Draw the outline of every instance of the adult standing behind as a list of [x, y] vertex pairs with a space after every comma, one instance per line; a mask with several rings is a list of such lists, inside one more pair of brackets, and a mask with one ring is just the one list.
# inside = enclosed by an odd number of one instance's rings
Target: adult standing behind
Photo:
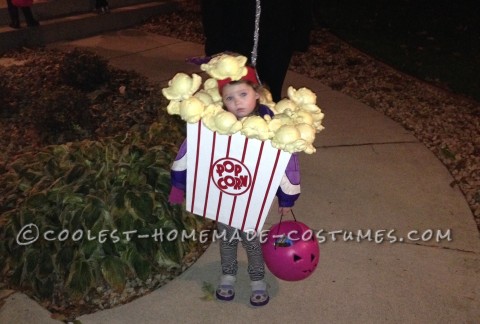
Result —
[[32, 5], [33, 1], [29, 0], [23, 1], [25, 0], [14, 0], [15, 4], [10, 0], [6, 0], [9, 14], [11, 22], [9, 26], [15, 29], [19, 29], [20, 27], [19, 10], [19, 6], [21, 8], [27, 24], [30, 27], [34, 27], [39, 25], [39, 23], [33, 16], [30, 6]]
[[309, 37], [313, 22], [313, 0], [201, 0], [202, 20], [205, 37], [205, 54], [209, 56], [227, 51], [239, 53], [251, 59], [256, 31], [255, 24], [257, 5], [261, 7], [256, 65], [260, 80], [270, 89], [274, 101], [278, 102], [281, 98], [282, 86], [294, 51], [307, 51], [309, 44]]

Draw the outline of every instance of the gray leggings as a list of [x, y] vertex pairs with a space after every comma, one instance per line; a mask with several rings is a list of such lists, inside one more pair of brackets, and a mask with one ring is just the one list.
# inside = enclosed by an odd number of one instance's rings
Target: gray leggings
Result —
[[[220, 241], [220, 251], [222, 271], [223, 275], [231, 275], [236, 276], [238, 267], [237, 260], [237, 246], [239, 241], [241, 241], [242, 245], [246, 251], [248, 260], [248, 272], [251, 281], [263, 280], [265, 272], [265, 266], [259, 238], [257, 236], [253, 239], [244, 232], [222, 223], [217, 223], [218, 233], [221, 236], [224, 230], [226, 234]], [[239, 236], [242, 239], [238, 239]]]

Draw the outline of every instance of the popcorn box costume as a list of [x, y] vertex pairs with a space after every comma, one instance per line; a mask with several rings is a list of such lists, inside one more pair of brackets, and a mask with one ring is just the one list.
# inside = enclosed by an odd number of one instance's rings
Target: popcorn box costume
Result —
[[245, 231], [251, 230], [260, 231], [262, 228], [279, 184], [292, 154], [273, 148], [270, 141], [262, 141], [255, 139], [250, 139], [240, 133], [236, 133], [230, 136], [218, 134], [209, 130], [200, 121], [195, 124], [187, 124], [187, 143], [189, 156], [196, 158], [187, 158], [187, 178], [186, 209], [192, 213], [212, 219]]
[[235, 115], [223, 109], [223, 105], [218, 86], [224, 84], [225, 80], [232, 81], [248, 78], [250, 71], [245, 65], [247, 58], [242, 56], [233, 56], [224, 54], [213, 58], [210, 62], [201, 65], [201, 69], [212, 77], [204, 82], [203, 89], [199, 90], [202, 82], [201, 77], [195, 74], [189, 76], [179, 72], [169, 83], [169, 87], [162, 90], [165, 97], [171, 101], [166, 110], [171, 114], [177, 114], [187, 122], [187, 151], [184, 164], [187, 171], [186, 180], [186, 209], [193, 213], [226, 224], [244, 231], [253, 230], [257, 231], [261, 230], [292, 153], [303, 151], [310, 154], [314, 152], [313, 141], [316, 133], [324, 128], [321, 124], [323, 114], [316, 104], [316, 95], [306, 88], [298, 89], [288, 88], [288, 98], [276, 104], [267, 98], [261, 98], [261, 103], [267, 106], [275, 113], [273, 117], [267, 116], [250, 116], [238, 121]]

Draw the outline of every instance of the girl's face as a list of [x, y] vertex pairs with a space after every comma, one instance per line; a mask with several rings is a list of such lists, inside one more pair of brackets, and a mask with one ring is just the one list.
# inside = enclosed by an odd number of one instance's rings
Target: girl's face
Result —
[[252, 86], [246, 83], [238, 83], [234, 84], [229, 84], [225, 85], [222, 92], [222, 96], [223, 102], [229, 112], [233, 113], [237, 118], [241, 118], [249, 116], [254, 110], [256, 108], [257, 102], [260, 96], [259, 95]]

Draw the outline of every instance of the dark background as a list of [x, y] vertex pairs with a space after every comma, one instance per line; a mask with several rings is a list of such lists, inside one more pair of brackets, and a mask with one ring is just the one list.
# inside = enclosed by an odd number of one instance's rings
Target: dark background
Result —
[[384, 62], [402, 71], [455, 92], [464, 94], [480, 102], [480, 1], [462, 0], [414, 0], [314, 0], [316, 24], [317, 28], [326, 28], [355, 47]]

